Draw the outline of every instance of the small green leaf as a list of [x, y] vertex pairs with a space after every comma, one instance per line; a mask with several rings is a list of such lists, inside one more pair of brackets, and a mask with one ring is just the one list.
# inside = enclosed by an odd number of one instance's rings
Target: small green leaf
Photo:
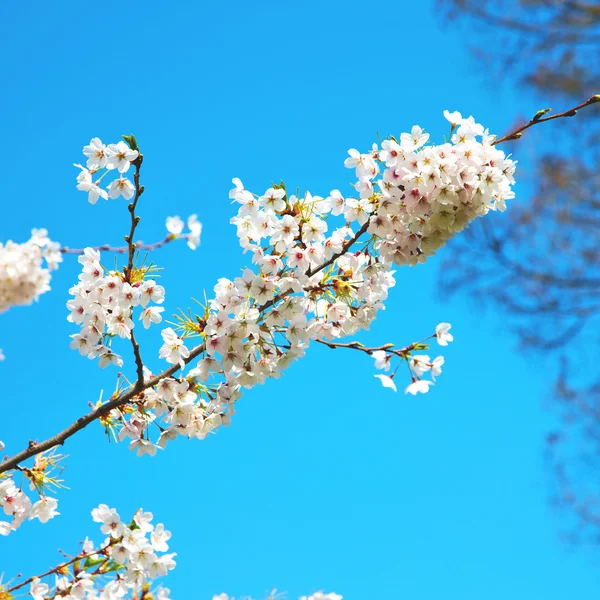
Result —
[[87, 557], [85, 561], [83, 566], [84, 570], [93, 567], [102, 563], [105, 562], [106, 559], [103, 557], [98, 558], [89, 556], [91, 557]]
[[127, 144], [129, 145], [132, 150], [139, 150], [136, 138], [133, 134], [129, 135], [123, 135], [122, 137]]

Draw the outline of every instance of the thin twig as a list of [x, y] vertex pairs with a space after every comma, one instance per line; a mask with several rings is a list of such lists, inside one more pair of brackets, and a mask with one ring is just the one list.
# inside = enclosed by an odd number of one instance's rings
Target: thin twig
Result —
[[377, 347], [366, 347], [359, 342], [355, 341], [346, 343], [334, 342], [322, 339], [316, 339], [315, 341], [327, 346], [332, 349], [343, 348], [358, 350], [370, 354], [376, 351], [382, 351], [399, 356], [401, 358], [406, 358], [415, 348], [417, 344], [413, 343], [405, 347], [398, 349], [394, 349], [392, 343], [385, 344]]
[[115, 541], [111, 541], [108, 545], [103, 548], [87, 553], [81, 553], [70, 560], [62, 563], [40, 575], [32, 576], [7, 590], [7, 593], [11, 593], [19, 589], [32, 582], [36, 579], [40, 580], [52, 574], [57, 573], [64, 568], [80, 560], [87, 559], [87, 558], [104, 552], [106, 548], [113, 545]]
[[137, 382], [143, 382], [144, 376], [144, 370], [143, 372], [144, 364], [141, 355], [140, 347], [135, 337], [134, 331], [132, 329], [130, 339], [133, 349], [136, 367], [137, 378]]
[[[124, 271], [125, 279], [126, 283], [131, 284], [133, 272], [133, 264], [136, 247], [135, 241], [133, 241], [136, 228], [141, 218], [134, 213], [138, 202], [144, 191], [144, 186], [140, 185], [140, 171], [144, 156], [140, 153], [134, 162], [132, 162], [136, 170], [134, 174], [135, 194], [133, 201], [127, 206], [131, 217], [131, 226], [129, 235], [125, 239], [128, 245], [128, 264]], [[137, 375], [137, 384], [143, 383], [144, 375], [143, 370], [144, 364], [141, 355], [141, 350], [132, 330], [130, 340], [132, 345], [136, 367]]]
[[[369, 226], [370, 222], [369, 219], [355, 234], [354, 236], [347, 241], [339, 252], [334, 254], [331, 258], [314, 269], [309, 269], [306, 274], [309, 278], [333, 263], [336, 260], [348, 252], [351, 246], [358, 241], [362, 234], [366, 232]], [[259, 307], [261, 313], [289, 295], [293, 293], [293, 289], [289, 291], [279, 294]]]
[[139, 154], [137, 158], [132, 163], [135, 167], [136, 170], [134, 174], [135, 194], [133, 201], [128, 206], [131, 218], [131, 225], [129, 235], [125, 237], [128, 247], [128, 263], [124, 273], [126, 282], [130, 284], [133, 270], [133, 261], [136, 248], [136, 244], [133, 240], [136, 228], [140, 220], [140, 217], [135, 215], [135, 209], [140, 198], [144, 191], [144, 186], [140, 186], [140, 171], [143, 160], [143, 155]]
[[[140, 242], [135, 242], [135, 247], [137, 250], [152, 251], [160, 248], [173, 241], [180, 239], [187, 239], [190, 234], [181, 234], [176, 236], [170, 233], [167, 237], [160, 241], [149, 244], [144, 244]], [[129, 246], [114, 247], [107, 244], [103, 244], [92, 248], [93, 250], [122, 254], [129, 252]], [[84, 254], [85, 249], [75, 249], [65, 246], [60, 248], [60, 252], [64, 254], [75, 254], [80, 255]]]
[[531, 127], [537, 124], [560, 118], [571, 117], [575, 116], [578, 110], [590, 105], [600, 102], [600, 94], [596, 94], [584, 102], [575, 107], [560, 113], [555, 114], [547, 117], [542, 116], [548, 111], [540, 111], [527, 123], [501, 138], [494, 141], [493, 144], [494, 145], [507, 141], [518, 139], [522, 136], [522, 132]]
[[314, 269], [309, 269], [306, 276], [311, 277], [333, 263], [338, 258], [344, 255], [350, 248], [367, 230], [370, 224], [370, 219], [368, 219], [361, 227], [352, 238], [350, 238], [342, 248], [339, 253], [334, 254], [330, 259], [325, 262]]

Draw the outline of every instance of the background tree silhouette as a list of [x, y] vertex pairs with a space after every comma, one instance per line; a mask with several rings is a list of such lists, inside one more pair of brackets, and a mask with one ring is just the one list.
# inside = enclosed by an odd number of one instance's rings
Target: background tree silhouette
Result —
[[[441, 272], [442, 288], [447, 291], [467, 290], [482, 304], [500, 307], [518, 336], [523, 351], [549, 353], [557, 362], [552, 401], [560, 417], [560, 425], [547, 436], [546, 454], [555, 486], [553, 498], [557, 505], [570, 508], [566, 538], [576, 542], [600, 541], [600, 377], [593, 359], [599, 352], [600, 309], [600, 121], [597, 106], [556, 129], [552, 144], [542, 143], [535, 129], [525, 133], [531, 159], [518, 167], [522, 178], [528, 170], [532, 196], [529, 203], [513, 203], [504, 218], [478, 221], [443, 255]], [[597, 93], [600, 79], [600, 3], [559, 0], [437, 0], [444, 20], [468, 32], [471, 49], [492, 76], [513, 77], [548, 107]], [[480, 261], [466, 260], [475, 251], [480, 255]]]

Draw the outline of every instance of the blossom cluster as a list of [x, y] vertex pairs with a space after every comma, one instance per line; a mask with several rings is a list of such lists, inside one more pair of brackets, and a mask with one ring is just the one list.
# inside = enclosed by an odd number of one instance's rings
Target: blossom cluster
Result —
[[50, 289], [51, 271], [57, 269], [62, 257], [59, 244], [50, 240], [46, 229], [32, 229], [31, 238], [25, 243], [16, 243], [12, 241], [8, 241], [4, 244], [0, 242], [0, 313], [7, 311], [11, 306], [22, 305], [29, 305], [42, 294]]
[[[45, 523], [52, 518], [60, 513], [57, 512], [58, 502], [55, 498], [42, 495], [36, 502], [32, 502], [31, 498], [21, 489], [15, 485], [14, 480], [10, 477], [0, 481], [0, 505], [5, 515], [11, 517], [11, 521], [6, 521], [0, 520], [0, 535], [4, 536], [8, 536], [10, 532], [15, 530], [27, 519], [31, 520], [37, 518], [40, 522]], [[31, 489], [35, 488], [32, 484]]]
[[352, 199], [339, 207], [347, 218], [369, 219], [368, 231], [378, 238], [376, 246], [382, 257], [399, 265], [414, 265], [424, 261], [445, 245], [448, 239], [465, 228], [471, 221], [493, 210], [505, 211], [507, 200], [515, 197], [511, 187], [514, 183], [515, 163], [492, 143], [497, 139], [471, 117], [463, 118], [458, 112], [450, 113], [446, 110], [444, 114], [452, 126], [451, 142], [438, 145], [426, 145], [430, 136], [418, 126], [413, 127], [410, 134], [402, 133], [399, 141], [393, 138], [383, 141], [380, 148], [375, 144], [371, 151], [363, 154], [352, 148], [345, 162], [346, 167], [355, 169], [358, 181], [354, 186], [360, 195], [360, 199]]
[[[471, 118], [447, 114], [454, 130], [450, 144], [425, 146], [429, 136], [416, 126], [398, 142], [391, 138], [365, 155], [352, 150], [345, 166], [356, 168], [358, 197], [345, 197], [336, 189], [326, 197], [288, 194], [284, 185], [274, 185], [261, 194], [252, 193], [236, 178], [229, 197], [240, 206], [233, 219], [242, 250], [251, 253], [255, 269], [246, 268], [237, 279], [220, 278], [203, 313], [182, 321], [181, 336], [171, 328], [164, 330], [160, 357], [183, 368], [191, 353], [184, 339], [190, 335], [202, 336], [202, 358], [184, 379], [165, 378], [154, 389], [146, 390], [140, 406], [125, 419], [116, 411], [111, 417], [124, 424], [120, 436], [132, 438], [131, 448], [152, 454], [178, 435], [202, 438], [222, 424], [228, 424], [241, 388], [248, 389], [280, 374], [291, 362], [303, 356], [311, 341], [332, 341], [369, 328], [395, 282], [393, 264], [410, 265], [422, 262], [471, 220], [497, 208], [502, 210], [510, 196], [514, 164], [492, 145], [494, 138]], [[408, 361], [412, 381], [406, 389], [407, 393], [426, 393], [441, 370], [443, 359], [405, 352], [398, 356]], [[149, 442], [148, 426], [160, 417], [158, 443]], [[395, 389], [394, 376], [378, 375], [383, 385]], [[430, 372], [433, 381], [420, 378]]]
[[71, 311], [66, 319], [81, 326], [80, 333], [70, 335], [72, 339], [70, 346], [91, 359], [98, 358], [100, 367], [105, 367], [110, 364], [121, 366], [123, 362], [121, 357], [112, 351], [110, 344], [114, 336], [130, 339], [134, 327], [133, 312], [136, 307], [141, 307], [139, 318], [145, 328], [149, 328], [152, 323], [159, 323], [162, 319], [163, 308], [149, 303], [161, 304], [164, 300], [164, 288], [151, 279], [144, 280], [144, 272], [139, 272], [130, 282], [121, 271], [106, 271], [100, 262], [100, 252], [91, 248], [86, 248], [84, 252], [78, 259], [82, 266], [78, 284], [71, 288], [68, 292], [75, 297], [67, 302], [67, 308]]
[[[62, 469], [61, 462], [65, 458], [54, 449], [36, 454], [34, 464], [29, 467], [21, 467], [18, 472], [22, 477], [20, 482], [16, 481], [17, 473], [11, 474], [10, 472], [0, 475], [0, 506], [4, 515], [11, 517], [10, 521], [0, 521], [0, 535], [7, 536], [16, 529], [26, 520], [38, 519], [40, 522], [44, 523], [60, 514], [57, 510], [59, 502], [54, 498], [47, 495], [47, 490], [53, 490], [63, 487], [62, 482], [58, 477]], [[25, 487], [37, 494], [39, 499], [34, 502], [23, 489]], [[0, 440], [0, 451], [4, 449], [4, 443]]]
[[[356, 169], [358, 197], [345, 197], [336, 189], [326, 197], [288, 194], [284, 184], [274, 185], [261, 194], [250, 193], [237, 178], [229, 197], [240, 206], [232, 219], [243, 251], [251, 253], [254, 267], [245, 269], [238, 278], [220, 278], [201, 314], [182, 318], [179, 333], [170, 327], [163, 330], [159, 356], [182, 370], [191, 357], [186, 338], [199, 335], [201, 342], [193, 354], [201, 358], [185, 377], [165, 377], [155, 386], [146, 388], [129, 410], [114, 409], [106, 419], [119, 429], [118, 438], [128, 438], [132, 449], [153, 455], [178, 435], [201, 438], [229, 422], [242, 388], [250, 388], [280, 374], [293, 361], [303, 356], [312, 340], [328, 343], [369, 328], [395, 282], [393, 264], [410, 265], [422, 262], [471, 220], [497, 208], [503, 210], [505, 201], [512, 196], [514, 163], [493, 146], [494, 138], [470, 117], [464, 120], [458, 113], [446, 114], [452, 125], [451, 143], [426, 146], [429, 136], [416, 126], [397, 141], [392, 137], [363, 155], [351, 149], [345, 166]], [[136, 283], [130, 283], [120, 271], [106, 272], [100, 265], [98, 252], [86, 248], [79, 284], [73, 288], [69, 319], [82, 325], [81, 333], [73, 335], [72, 345], [91, 358], [100, 357], [100, 366], [123, 363], [102, 340], [107, 336], [131, 337], [133, 307], [142, 303], [144, 325], [160, 321], [162, 308], [145, 306], [151, 300], [161, 304], [165, 291], [141, 275]], [[414, 344], [395, 355], [408, 362], [411, 380], [406, 393], [426, 393], [440, 373], [444, 358], [413, 353], [429, 346]], [[90, 157], [89, 169], [102, 166], [127, 170], [126, 160], [136, 159], [122, 148], [121, 162], [103, 154], [104, 148], [96, 142], [84, 150]], [[184, 224], [177, 216], [167, 219], [169, 235], [182, 236]], [[375, 352], [376, 368], [389, 369], [390, 352]], [[439, 325], [435, 335], [442, 346], [450, 339], [448, 323]], [[377, 374], [383, 386], [397, 389], [392, 375]], [[194, 215], [187, 222], [191, 232], [199, 234], [199, 224]], [[150, 441], [149, 426], [158, 425], [158, 440]], [[432, 381], [421, 379], [425, 372], [431, 375]], [[146, 381], [153, 375], [146, 369]]]
[[[83, 152], [87, 159], [85, 167], [80, 164], [75, 164], [80, 170], [77, 179], [77, 189], [88, 193], [88, 203], [95, 204], [101, 198], [106, 199], [115, 199], [121, 196], [127, 200], [133, 198], [135, 191], [135, 185], [124, 175], [129, 170], [131, 163], [139, 158], [139, 152], [122, 141], [115, 144], [104, 145], [98, 137], [92, 139], [88, 145], [83, 148]], [[112, 172], [118, 173], [118, 177], [111, 182], [106, 188], [100, 187], [103, 177]], [[103, 174], [94, 180], [94, 175], [103, 170]]]
[[[352, 253], [343, 251], [345, 246], [357, 234], [345, 224], [326, 239], [324, 233], [327, 229], [317, 224], [319, 210], [309, 193], [303, 197], [287, 196], [285, 190], [272, 188], [258, 199], [269, 209], [272, 198], [284, 204], [275, 203], [276, 211], [270, 218], [277, 222], [263, 247], [251, 243], [239, 220], [249, 221], [247, 199], [254, 198], [237, 180], [232, 195], [243, 204], [235, 220], [243, 247], [251, 249], [259, 272], [247, 269], [237, 278], [219, 280], [214, 289], [215, 296], [206, 306], [203, 314], [183, 326], [204, 338], [203, 357], [184, 379], [164, 378], [154, 389], [146, 390], [140, 408], [130, 413], [119, 436], [132, 438], [131, 447], [141, 453], [153, 454], [178, 435], [202, 438], [220, 426], [229, 424], [241, 388], [250, 388], [280, 374], [291, 362], [303, 356], [311, 340], [340, 338], [368, 327], [387, 298], [388, 289], [394, 284], [393, 272], [367, 249]], [[169, 363], [183, 366], [190, 353], [183, 340], [171, 327], [162, 332], [164, 342], [159, 354]], [[162, 421], [157, 445], [149, 442], [147, 430], [158, 416]], [[116, 420], [123, 416], [114, 411], [112, 417]], [[251, 233], [260, 241], [261, 231]], [[311, 233], [312, 223], [318, 228]]]
[[[84, 541], [81, 552], [72, 560], [62, 564], [45, 577], [47, 582], [35, 577], [30, 584], [30, 594], [34, 600], [44, 600], [49, 597], [67, 600], [118, 600], [130, 594], [139, 595], [143, 590], [148, 591], [152, 580], [164, 576], [176, 566], [174, 559], [175, 553], [168, 553], [171, 534], [162, 524], [152, 525], [153, 514], [139, 509], [129, 524], [123, 523], [115, 509], [102, 504], [91, 512], [93, 520], [101, 524], [100, 532], [108, 537], [97, 547], [89, 538]], [[151, 595], [158, 600], [168, 600], [169, 589], [159, 586]]]

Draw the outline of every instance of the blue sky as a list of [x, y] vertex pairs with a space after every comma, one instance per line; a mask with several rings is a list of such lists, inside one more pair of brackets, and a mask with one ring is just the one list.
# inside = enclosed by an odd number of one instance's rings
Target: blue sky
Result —
[[[342, 593], [347, 600], [398, 599], [427, 600], [590, 597], [598, 588], [599, 572], [588, 555], [570, 552], [559, 540], [560, 520], [548, 505], [548, 477], [542, 461], [543, 438], [552, 421], [540, 406], [548, 384], [543, 368], [518, 352], [501, 318], [463, 297], [447, 299], [437, 285], [437, 259], [422, 267], [400, 269], [387, 309], [361, 341], [407, 343], [427, 335], [439, 321], [451, 321], [456, 341], [446, 352], [445, 372], [429, 395], [414, 398], [384, 390], [373, 376], [372, 360], [357, 353], [314, 347], [280, 379], [245, 394], [232, 426], [202, 442], [181, 440], [153, 459], [135, 457], [125, 447], [107, 443], [99, 426], [92, 426], [66, 444], [68, 489], [60, 494], [62, 516], [45, 525], [30, 523], [0, 544], [0, 572], [34, 574], [58, 562], [57, 547], [69, 552], [88, 534], [99, 540], [88, 512], [101, 501], [117, 508], [124, 517], [141, 505], [171, 529], [179, 566], [167, 581], [174, 598], [210, 598], [221, 591], [258, 597], [275, 586], [293, 598], [320, 589]], [[166, 312], [187, 307], [221, 276], [234, 277], [247, 260], [237, 246], [228, 196], [231, 177], [239, 176], [249, 189], [260, 191], [282, 178], [291, 186], [326, 195], [333, 187], [348, 191], [351, 174], [342, 166], [348, 147], [368, 148], [377, 135], [400, 134], [417, 122], [438, 139], [447, 131], [444, 108], [473, 115], [493, 131], [504, 132], [518, 114], [532, 115], [539, 107], [509, 82], [493, 84], [467, 50], [466, 29], [440, 25], [433, 2], [369, 4], [361, 2], [273, 2], [83, 3], [68, 0], [58, 3], [5, 3], [0, 11], [2, 165], [0, 239], [26, 240], [32, 227], [48, 227], [51, 237], [70, 247], [121, 242], [129, 224], [124, 201], [89, 205], [74, 180], [82, 146], [95, 135], [110, 143], [124, 133], [135, 132], [144, 155], [140, 237], [149, 242], [163, 237], [165, 216], [197, 213], [204, 226], [202, 246], [195, 254], [176, 243], [155, 254], [167, 292]], [[47, 438], [88, 410], [87, 403], [113, 390], [115, 376], [69, 350], [65, 303], [79, 268], [73, 257], [53, 277], [52, 290], [35, 305], [0, 314], [0, 344], [8, 358], [0, 364], [1, 436], [12, 454], [32, 439]], [[158, 328], [142, 339], [150, 367], [158, 369]]]

